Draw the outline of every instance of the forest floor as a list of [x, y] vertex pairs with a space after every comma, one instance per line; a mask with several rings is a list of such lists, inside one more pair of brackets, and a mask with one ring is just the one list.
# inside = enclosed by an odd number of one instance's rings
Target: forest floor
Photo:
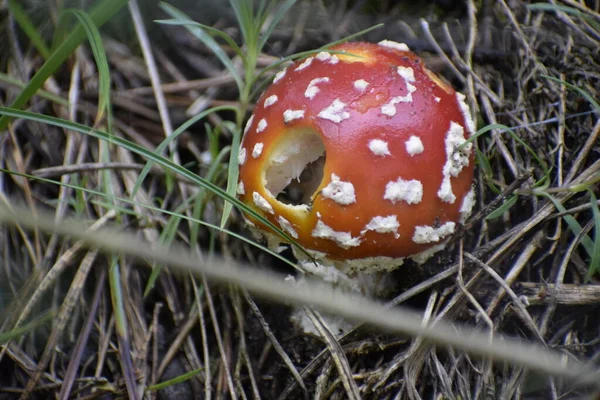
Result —
[[[517, 0], [402, 2], [300, 0], [288, 11], [255, 56], [255, 73], [269, 80], [277, 70], [267, 67], [292, 54], [314, 49], [382, 23], [354, 40], [404, 42], [433, 70], [466, 95], [481, 134], [477, 137], [476, 210], [447, 248], [421, 266], [408, 263], [390, 274], [396, 288], [386, 301], [399, 311], [410, 309], [422, 318], [412, 329], [393, 321], [384, 331], [373, 318], [342, 335], [303, 335], [289, 318], [299, 305], [270, 288], [278, 283], [259, 281], [257, 286], [227, 284], [228, 265], [278, 278], [295, 273], [293, 256], [284, 251], [285, 260], [255, 245], [237, 207], [228, 210], [223, 192], [235, 169], [228, 165], [262, 82], [247, 82], [248, 63], [229, 42], [216, 35], [217, 52], [192, 33], [192, 27], [157, 22], [175, 17], [175, 9], [150, 1], [99, 0], [61, 20], [62, 11], [83, 2], [6, 1], [0, 5], [0, 221], [0, 399], [92, 398], [435, 399], [567, 399], [599, 393], [600, 315], [600, 189], [600, 2], [569, 0], [530, 4]], [[443, 328], [445, 322], [514, 338], [531, 345], [532, 357], [490, 338], [489, 354], [465, 340], [447, 345], [432, 336], [411, 336], [423, 325]], [[169, 2], [191, 19], [226, 33], [240, 46], [246, 38], [228, 1]], [[88, 22], [89, 31], [71, 35], [77, 21]], [[352, 304], [339, 306], [341, 315], [352, 315]], [[190, 273], [179, 268], [195, 261], [199, 266]], [[278, 15], [265, 13], [265, 27]], [[318, 324], [320, 313], [307, 308]], [[218, 229], [225, 213], [227, 230]], [[108, 19], [97, 33], [93, 27]]]

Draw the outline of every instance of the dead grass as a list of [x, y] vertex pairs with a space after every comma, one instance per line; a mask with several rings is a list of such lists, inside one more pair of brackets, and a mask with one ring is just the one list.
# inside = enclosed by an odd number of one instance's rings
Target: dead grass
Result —
[[[275, 34], [259, 64], [265, 66], [281, 56], [319, 46], [381, 21], [387, 25], [364, 38], [373, 41], [385, 38], [406, 42], [428, 65], [465, 93], [480, 127], [493, 123], [509, 126], [522, 143], [498, 127], [477, 140], [481, 156], [476, 175], [477, 205], [475, 214], [453, 241], [453, 246], [421, 268], [409, 265], [394, 273], [399, 288], [389, 305], [405, 304], [419, 311], [426, 322], [455, 321], [526, 339], [597, 367], [599, 350], [600, 287], [597, 276], [587, 280], [590, 258], [581, 241], [594, 239], [594, 220], [589, 192], [576, 190], [583, 186], [600, 195], [595, 179], [600, 175], [600, 112], [575, 90], [544, 75], [557, 78], [600, 98], [600, 30], [600, 3], [566, 0], [559, 3], [580, 11], [580, 16], [562, 11], [532, 11], [519, 1], [477, 1], [466, 1], [453, 11], [434, 7], [383, 6], [359, 7], [378, 2], [334, 2], [326, 7], [315, 1], [301, 1]], [[372, 399], [435, 398], [573, 398], [591, 393], [588, 387], [575, 385], [573, 381], [527, 372], [524, 367], [504, 364], [456, 350], [443, 349], [422, 338], [399, 336], [360, 326], [340, 338], [331, 335], [317, 311], [306, 309], [323, 336], [301, 336], [289, 321], [291, 306], [255, 298], [246, 291], [163, 269], [150, 293], [143, 296], [151, 264], [125, 256], [107, 256], [73, 239], [7, 224], [0, 231], [0, 287], [1, 333], [8, 332], [51, 311], [53, 319], [0, 346], [0, 398], [143, 397], [145, 388], [194, 371], [192, 379], [145, 393], [148, 398], [365, 398]], [[145, 22], [157, 70], [149, 69], [135, 36], [104, 35], [113, 81], [114, 133], [153, 150], [169, 131], [208, 106], [237, 103], [234, 83], [211, 53], [180, 28], [155, 25], [148, 18]], [[257, 268], [293, 273], [292, 268], [237, 239], [202, 227], [196, 242], [189, 242], [193, 225], [139, 205], [147, 204], [180, 212], [219, 225], [223, 201], [200, 190], [189, 182], [154, 168], [134, 198], [138, 205], [109, 200], [67, 187], [0, 172], [0, 202], [26, 204], [33, 214], [51, 211], [57, 220], [74, 217], [93, 222], [89, 230], [115, 225], [151, 243], [183, 243], [205, 260], [213, 254], [253, 264]], [[102, 147], [95, 139], [52, 126], [17, 119], [0, 137], [0, 168], [99, 190], [109, 184], [112, 196], [130, 198], [144, 159], [117, 146]], [[98, 84], [91, 52], [82, 46], [43, 89], [77, 106], [76, 110], [40, 95], [33, 98], [28, 109], [93, 126], [97, 110]], [[205, 125], [196, 124], [181, 136], [170, 152], [172, 159], [205, 177], [216, 155], [232, 138], [226, 129], [212, 141]], [[0, 42], [8, 44], [0, 62], [9, 76], [25, 83], [42, 62], [4, 9]], [[121, 331], [109, 289], [107, 269], [119, 267], [126, 332]], [[237, 34], [232, 21], [215, 5], [214, 15], [190, 12], [191, 17]], [[1, 106], [9, 105], [21, 89], [0, 78]], [[228, 168], [223, 163], [214, 168], [213, 182], [224, 187]], [[232, 115], [211, 114], [207, 122], [214, 130]], [[238, 211], [230, 219], [230, 230], [246, 233]], [[485, 218], [515, 196], [503, 214], [493, 219]], [[582, 229], [575, 234], [564, 216], [570, 216]], [[32, 2], [30, 11], [39, 13], [43, 5]], [[164, 17], [152, 7], [143, 13]]]

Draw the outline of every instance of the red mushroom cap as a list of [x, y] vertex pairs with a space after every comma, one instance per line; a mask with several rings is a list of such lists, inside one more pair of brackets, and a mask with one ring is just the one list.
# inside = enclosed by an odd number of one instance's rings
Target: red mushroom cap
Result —
[[[474, 126], [463, 96], [427, 69], [421, 60], [403, 44], [389, 41], [377, 43], [347, 43], [331, 48], [347, 54], [322, 52], [293, 64], [276, 75], [273, 83], [260, 98], [246, 127], [240, 153], [240, 177], [238, 193], [241, 200], [258, 211], [322, 260], [349, 264], [351, 269], [390, 269], [401, 264], [405, 256], [422, 261], [441, 248], [446, 239], [455, 231], [457, 223], [469, 213], [473, 202], [471, 188], [474, 164], [471, 144], [458, 148], [474, 132]], [[303, 196], [292, 201], [288, 198], [295, 189]], [[252, 221], [258, 228], [267, 229], [256, 221]]]

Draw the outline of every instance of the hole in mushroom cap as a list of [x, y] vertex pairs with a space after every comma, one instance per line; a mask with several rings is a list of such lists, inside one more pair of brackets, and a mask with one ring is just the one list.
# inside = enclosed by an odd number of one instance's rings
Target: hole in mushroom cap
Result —
[[276, 199], [282, 203], [294, 206], [306, 205], [310, 204], [312, 197], [322, 180], [325, 161], [325, 146], [320, 136], [315, 132], [309, 129], [300, 129], [287, 132], [270, 153], [265, 175], [265, 187]]

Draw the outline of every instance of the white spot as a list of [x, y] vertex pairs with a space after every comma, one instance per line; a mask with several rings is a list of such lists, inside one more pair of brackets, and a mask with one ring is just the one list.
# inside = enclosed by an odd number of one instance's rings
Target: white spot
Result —
[[471, 214], [473, 208], [475, 204], [475, 193], [474, 189], [471, 189], [464, 198], [460, 210], [460, 223], [463, 224], [468, 218]]
[[283, 230], [289, 234], [292, 238], [297, 239], [298, 239], [298, 234], [295, 230], [292, 225], [288, 220], [281, 216], [279, 216], [278, 219], [279, 224]]
[[335, 231], [320, 220], [318, 220], [316, 226], [311, 233], [312, 236], [316, 238], [327, 239], [331, 240], [335, 242], [341, 247], [345, 249], [352, 247], [360, 246], [360, 237], [353, 238], [350, 232], [341, 232]]
[[360, 79], [353, 82], [353, 85], [355, 89], [361, 91], [359, 92], [364, 92], [370, 83], [363, 79]]
[[312, 62], [314, 57], [310, 57], [308, 58], [296, 68], [295, 69], [294, 71], [300, 71], [310, 66]]
[[277, 83], [278, 82], [286, 75], [287, 69], [287, 68], [283, 70], [282, 70], [277, 73], [276, 74], [273, 80], [273, 83]]
[[391, 154], [388, 147], [388, 143], [382, 140], [378, 139], [373, 139], [369, 141], [368, 146], [371, 152], [376, 155], [378, 156], [382, 156], [391, 155]]
[[315, 58], [319, 60], [320, 61], [325, 62], [331, 59], [331, 54], [328, 52], [322, 51], [318, 53]]
[[329, 64], [335, 65], [336, 64], [339, 62], [339, 58], [335, 55], [331, 56], [331, 57], [329, 61]]
[[245, 193], [245, 187], [243, 181], [241, 181], [238, 183], [237, 190], [237, 194], [240, 195], [244, 195]]
[[456, 97], [462, 112], [469, 134], [471, 135], [475, 133], [476, 127], [471, 115], [470, 109], [469, 108], [465, 101], [466, 97], [461, 93], [456, 92]]
[[396, 110], [395, 105], [401, 101], [396, 98], [392, 98], [392, 100], [388, 103], [384, 104], [381, 108], [381, 113], [388, 116], [392, 117], [396, 114]]
[[278, 101], [278, 96], [276, 95], [272, 95], [268, 97], [267, 97], [264, 102], [263, 107], [266, 108], [274, 104]]
[[314, 97], [320, 90], [316, 85], [320, 83], [325, 83], [329, 82], [329, 78], [327, 77], [319, 77], [321, 78], [316, 78], [312, 80], [311, 81], [308, 85], [305, 91], [304, 95], [306, 98], [313, 99]]
[[271, 214], [274, 214], [274, 211], [270, 203], [263, 197], [257, 192], [253, 192], [253, 201], [256, 206], [260, 209]]
[[340, 98], [336, 98], [331, 105], [319, 112], [318, 117], [329, 120], [336, 123], [340, 123], [343, 120], [350, 118], [350, 113], [342, 110], [347, 105], [338, 99]]
[[353, 203], [356, 201], [355, 197], [355, 193], [354, 186], [349, 182], [344, 182], [340, 180], [340, 177], [334, 174], [331, 174], [331, 182], [327, 186], [323, 188], [321, 192], [324, 197], [332, 200], [339, 204], [344, 205], [348, 205]]
[[446, 135], [445, 141], [446, 155], [447, 158], [442, 170], [443, 178], [441, 186], [437, 194], [442, 201], [452, 204], [456, 201], [456, 197], [452, 191], [451, 182], [451, 177], [457, 177], [464, 167], [469, 165], [469, 158], [472, 148], [472, 143], [467, 144], [460, 152], [457, 148], [467, 141], [464, 136], [464, 128], [457, 123], [452, 121], [449, 129]]
[[412, 239], [414, 243], [421, 244], [425, 244], [434, 242], [438, 242], [444, 238], [454, 233], [455, 229], [455, 222], [450, 221], [445, 223], [437, 228], [432, 226], [419, 226], [415, 227], [415, 231]]
[[397, 231], [400, 225], [395, 215], [394, 215], [384, 217], [380, 216], [373, 217], [369, 223], [365, 227], [365, 229], [360, 233], [363, 234], [370, 230], [375, 231], [379, 233], [394, 233], [395, 238], [398, 238], [400, 236]]
[[293, 120], [303, 118], [304, 116], [305, 111], [303, 110], [293, 110], [289, 109], [284, 111], [283, 115], [284, 119], [284, 123], [287, 124]]
[[410, 156], [414, 156], [415, 155], [420, 154], [424, 151], [424, 147], [422, 142], [420, 138], [416, 136], [411, 136], [405, 143], [407, 152]]
[[238, 159], [238, 163], [240, 166], [244, 165], [245, 161], [246, 161], [247, 153], [246, 148], [242, 147], [239, 152]]
[[265, 118], [263, 118], [258, 122], [257, 129], [257, 133], [263, 132], [266, 128], [267, 126], [267, 122]]
[[434, 100], [435, 102], [439, 103], [441, 100], [441, 98], [436, 96], [435, 95]]
[[253, 149], [252, 156], [254, 158], [258, 158], [261, 154], [264, 146], [263, 143], [256, 143]]
[[404, 96], [396, 96], [391, 99], [388, 103], [384, 104], [381, 108], [381, 113], [388, 116], [393, 117], [396, 113], [396, 104], [401, 103], [410, 103], [413, 101], [412, 94], [416, 91], [416, 87], [410, 83], [415, 81], [414, 72], [412, 68], [408, 67], [398, 66], [397, 68], [397, 72], [405, 81], [408, 93]]
[[389, 200], [394, 204], [398, 201], [404, 201], [409, 204], [417, 204], [421, 202], [423, 194], [423, 186], [421, 182], [417, 180], [406, 181], [399, 177], [396, 181], [391, 181], [387, 183], [385, 192], [384, 199]]
[[244, 130], [244, 134], [246, 134], [250, 128], [251, 124], [252, 125], [254, 119], [254, 115], [255, 114], [251, 115], [246, 124]]
[[395, 49], [401, 51], [409, 51], [409, 49], [407, 45], [403, 43], [399, 43], [394, 41], [388, 40], [383, 40], [377, 43], [381, 46], [383, 47]]
[[414, 72], [413, 68], [409, 67], [399, 66], [397, 68], [397, 73], [407, 82], [414, 82], [415, 80]]

